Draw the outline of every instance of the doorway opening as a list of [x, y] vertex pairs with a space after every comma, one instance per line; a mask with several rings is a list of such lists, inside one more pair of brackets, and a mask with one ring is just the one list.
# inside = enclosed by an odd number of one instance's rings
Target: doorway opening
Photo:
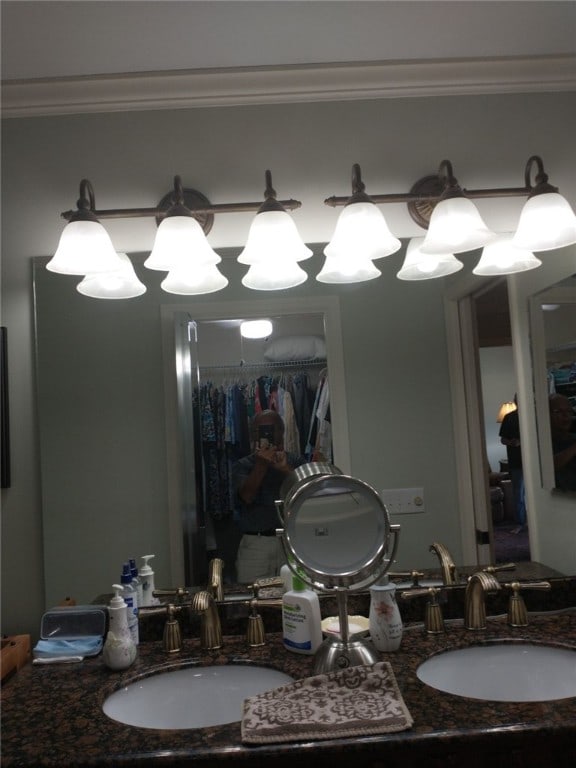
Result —
[[[515, 416], [508, 417], [504, 426], [497, 419], [502, 403], [514, 401], [517, 390], [513, 357], [507, 283], [504, 278], [489, 285], [487, 289], [474, 296], [479, 358], [479, 368], [487, 465], [487, 480], [490, 505], [489, 510], [489, 521], [491, 529], [492, 559], [495, 564], [529, 561], [531, 556], [528, 526], [526, 520], [522, 470], [516, 465], [521, 458], [521, 437], [515, 426]], [[518, 434], [520, 445], [515, 451], [513, 446], [507, 447], [501, 441], [501, 433], [505, 434]]]

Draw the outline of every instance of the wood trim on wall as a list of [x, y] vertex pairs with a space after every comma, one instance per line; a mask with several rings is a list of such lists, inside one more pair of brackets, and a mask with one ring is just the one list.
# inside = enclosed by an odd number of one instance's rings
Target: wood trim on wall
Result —
[[205, 107], [254, 105], [432, 96], [571, 91], [576, 90], [576, 55], [512, 57], [438, 60], [392, 61], [288, 66], [133, 73], [97, 76], [4, 81], [2, 85], [2, 117], [6, 118]]

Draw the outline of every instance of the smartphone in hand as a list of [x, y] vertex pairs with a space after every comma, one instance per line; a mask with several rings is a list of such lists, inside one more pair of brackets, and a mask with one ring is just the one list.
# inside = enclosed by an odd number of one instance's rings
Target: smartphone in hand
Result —
[[274, 426], [270, 424], [271, 425], [262, 425], [258, 426], [257, 444], [260, 449], [267, 448], [275, 445], [274, 434]]

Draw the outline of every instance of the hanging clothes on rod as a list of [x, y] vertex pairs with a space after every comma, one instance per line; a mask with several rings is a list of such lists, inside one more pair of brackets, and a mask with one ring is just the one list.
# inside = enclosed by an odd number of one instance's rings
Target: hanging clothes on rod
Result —
[[[260, 411], [269, 409], [277, 411], [283, 419], [285, 426], [285, 449], [311, 460], [314, 454], [322, 454], [330, 462], [332, 454], [330, 424], [326, 361], [315, 361], [304, 367], [301, 361], [298, 365], [273, 363], [253, 365], [203, 367], [200, 372], [206, 375], [206, 381], [196, 388], [193, 395], [194, 407], [199, 411], [203, 464], [202, 486], [206, 513], [216, 520], [222, 520], [234, 515], [234, 500], [231, 485], [231, 469], [234, 462], [251, 451], [250, 428], [253, 417]], [[311, 369], [322, 366], [321, 376], [314, 370], [314, 379], [319, 381], [314, 389]]]

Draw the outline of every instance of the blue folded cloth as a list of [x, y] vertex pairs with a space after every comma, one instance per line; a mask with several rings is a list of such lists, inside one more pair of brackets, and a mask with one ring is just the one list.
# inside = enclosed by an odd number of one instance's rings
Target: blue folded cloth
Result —
[[34, 658], [56, 658], [66, 656], [95, 656], [102, 650], [103, 642], [102, 636], [85, 636], [68, 640], [61, 639], [39, 640], [33, 650], [33, 654]]

